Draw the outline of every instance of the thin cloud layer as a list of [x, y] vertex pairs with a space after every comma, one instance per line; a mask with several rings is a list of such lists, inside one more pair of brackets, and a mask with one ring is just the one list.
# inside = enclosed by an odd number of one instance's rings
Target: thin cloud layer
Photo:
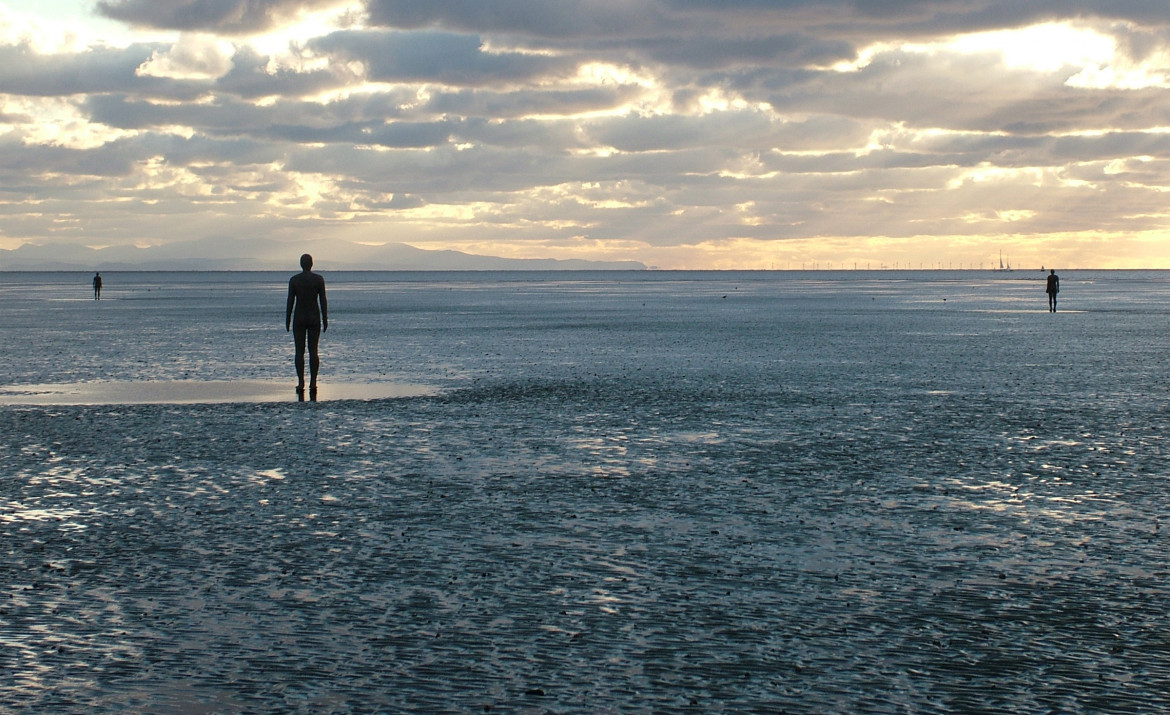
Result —
[[233, 235], [245, 252], [248, 240], [393, 242], [519, 257], [632, 259], [668, 267], [797, 267], [815, 264], [987, 265], [1005, 247], [1021, 264], [1170, 266], [1165, 198], [1170, 179], [1170, 6], [1155, 2], [851, 0], [838, 2], [545, 0], [411, 0], [106, 0], [94, 11], [145, 33], [134, 39], [57, 49], [29, 35], [0, 36], [0, 249], [35, 244], [153, 245]]

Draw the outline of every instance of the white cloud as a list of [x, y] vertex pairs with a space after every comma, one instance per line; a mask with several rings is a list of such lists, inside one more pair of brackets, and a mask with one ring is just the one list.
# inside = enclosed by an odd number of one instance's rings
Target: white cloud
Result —
[[235, 49], [232, 43], [207, 35], [183, 34], [167, 51], [155, 51], [149, 60], [141, 65], [137, 71], [138, 75], [182, 80], [189, 79], [216, 79], [228, 73], [232, 68], [232, 59]]

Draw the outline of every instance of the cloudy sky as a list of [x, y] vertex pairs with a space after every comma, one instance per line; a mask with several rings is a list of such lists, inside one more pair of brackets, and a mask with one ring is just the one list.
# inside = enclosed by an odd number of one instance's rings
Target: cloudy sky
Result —
[[0, 0], [0, 249], [32, 244], [149, 246], [194, 239], [287, 241], [294, 250], [311, 244], [325, 266], [331, 242], [399, 243], [512, 257], [632, 259], [664, 268], [991, 267], [1003, 255], [1019, 267], [1170, 267], [1170, 4], [1162, 0], [128, 0]]

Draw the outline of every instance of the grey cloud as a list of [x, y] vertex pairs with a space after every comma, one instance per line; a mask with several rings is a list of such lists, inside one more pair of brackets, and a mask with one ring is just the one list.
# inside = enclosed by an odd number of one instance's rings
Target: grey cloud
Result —
[[503, 121], [490, 120], [482, 116], [461, 122], [457, 134], [457, 140], [477, 143], [493, 147], [515, 148], [547, 152], [552, 155], [560, 155], [574, 149], [590, 148], [592, 144], [578, 131], [578, 123], [573, 120], [562, 120], [556, 121], [519, 119]]
[[652, 0], [632, 4], [621, 0], [548, 0], [537, 4], [524, 0], [499, 0], [489, 3], [472, 0], [368, 0], [372, 23], [403, 28], [447, 28], [471, 33], [484, 32], [560, 39], [669, 37], [684, 41], [713, 37], [729, 40], [799, 33], [864, 43], [889, 37], [925, 36], [1022, 26], [1043, 21], [1093, 17], [1164, 26], [1170, 23], [1170, 8], [1159, 0], [896, 0]]
[[133, 158], [125, 150], [123, 142], [112, 142], [96, 149], [83, 150], [59, 146], [33, 145], [26, 144], [17, 136], [9, 135], [0, 140], [0, 166], [4, 175], [20, 177], [17, 183], [23, 183], [29, 175], [54, 174], [113, 177], [128, 175], [133, 170]]
[[789, 151], [822, 151], [836, 147], [856, 147], [864, 145], [873, 129], [871, 125], [847, 117], [831, 115], [809, 117], [800, 121], [788, 121], [775, 130], [773, 148]]
[[778, 122], [759, 112], [740, 111], [715, 113], [701, 116], [650, 116], [628, 115], [580, 120], [547, 121], [539, 120], [488, 121], [483, 118], [464, 122], [458, 133], [459, 137], [499, 146], [525, 146], [559, 153], [568, 149], [612, 149], [633, 154], [652, 152], [692, 152], [699, 148], [716, 151], [731, 149], [740, 155], [780, 148], [793, 151], [863, 142], [868, 134], [866, 125], [839, 117], [820, 117], [798, 122]]
[[192, 99], [211, 87], [209, 83], [189, 81], [180, 82], [169, 79], [137, 75], [136, 70], [151, 58], [154, 52], [165, 49], [164, 45], [132, 45], [124, 49], [98, 48], [76, 54], [45, 55], [37, 53], [26, 45], [0, 46], [0, 92], [28, 96], [55, 97], [108, 92], [136, 92], [141, 94], [179, 99]]
[[246, 138], [219, 139], [203, 137], [186, 138], [173, 136], [148, 135], [140, 138], [132, 145], [141, 159], [162, 156], [170, 164], [180, 166], [209, 163], [222, 163], [242, 167], [271, 164], [283, 158], [284, 152], [282, 148], [266, 142], [260, 142]]
[[265, 112], [256, 106], [226, 99], [214, 104], [209, 103], [188, 105], [160, 104], [136, 99], [123, 94], [110, 94], [90, 96], [83, 105], [89, 113], [92, 120], [121, 129], [144, 130], [161, 127], [174, 126], [196, 127], [205, 132], [220, 133], [240, 132], [259, 124]]
[[312, 41], [310, 47], [346, 61], [361, 61], [367, 66], [369, 79], [376, 81], [399, 82], [435, 82], [457, 86], [494, 86], [528, 82], [545, 76], [571, 72], [577, 65], [572, 59], [512, 52], [493, 53], [484, 51], [482, 40], [477, 36], [437, 32], [340, 31]]
[[1166, 103], [1165, 90], [1155, 88], [1144, 90], [1078, 90], [1063, 88], [1058, 90], [1016, 100], [991, 109], [981, 121], [973, 122], [972, 127], [1001, 127], [1006, 131], [1025, 134], [1064, 133], [1087, 130], [1136, 130], [1170, 125], [1170, 105]]
[[704, 35], [685, 39], [666, 37], [628, 40], [620, 44], [600, 43], [601, 48], [611, 50], [623, 49], [640, 51], [647, 59], [679, 67], [710, 69], [742, 65], [804, 66], [808, 64], [825, 65], [856, 58], [856, 51], [853, 44], [842, 40], [824, 40], [801, 34], [781, 34], [758, 37], [723, 38]]
[[798, 76], [787, 72], [770, 73], [762, 69], [710, 79], [744, 95], [747, 99], [767, 102], [781, 112], [831, 115], [899, 123], [908, 127], [1025, 134], [1087, 130], [1137, 129], [1163, 125], [1170, 120], [1170, 109], [1162, 99], [1162, 90], [1099, 90], [1067, 87], [1063, 79], [1073, 73], [1038, 76], [1021, 70], [1011, 71], [994, 64], [989, 57], [937, 57], [895, 52], [858, 72], [807, 72]]
[[739, 152], [757, 152], [779, 149], [790, 151], [805, 151], [838, 146], [857, 146], [865, 143], [870, 129], [861, 122], [838, 116], [820, 116], [800, 121], [778, 121], [763, 113], [751, 111], [727, 111], [695, 116], [663, 115], [644, 117], [634, 115], [593, 120], [585, 124], [585, 130], [593, 141], [600, 145], [628, 152], [679, 150], [700, 146], [733, 148]]
[[519, 150], [504, 151], [480, 148], [463, 151], [447, 148], [431, 151], [378, 152], [347, 145], [324, 147], [302, 147], [290, 152], [286, 168], [292, 171], [344, 176], [387, 193], [412, 193], [423, 196], [436, 192], [444, 193], [479, 188], [496, 192], [516, 191], [547, 184], [549, 176], [566, 175], [569, 168], [562, 159], [558, 160], [539, 152]]
[[702, 173], [719, 171], [734, 155], [726, 150], [704, 148], [647, 155], [617, 155], [610, 157], [579, 157], [527, 148], [480, 147], [462, 150], [449, 146], [427, 151], [378, 152], [345, 145], [324, 147], [301, 147], [290, 153], [286, 167], [293, 171], [341, 175], [374, 186], [387, 193], [406, 192], [428, 197], [441, 193], [474, 191], [511, 192], [572, 182], [616, 181], [638, 179], [665, 186], [680, 183], [688, 172]]
[[527, 0], [500, 0], [488, 3], [471, 0], [443, 0], [421, 3], [410, 0], [370, 0], [368, 4], [372, 24], [403, 29], [440, 29], [473, 35], [486, 34], [537, 42], [553, 42], [552, 47], [561, 51], [574, 50], [620, 63], [656, 62], [691, 68], [709, 68], [765, 62], [792, 66], [810, 62], [825, 63], [856, 56], [852, 42], [832, 36], [821, 38], [797, 31], [798, 23], [776, 13], [776, 8], [764, 4], [767, 12], [746, 14], [743, 8], [712, 4], [680, 9], [657, 1], [632, 3], [619, 0], [550, 0], [536, 4]]
[[315, 94], [344, 86], [354, 80], [343, 69], [335, 68], [316, 70], [309, 72], [299, 72], [287, 69], [268, 70], [269, 58], [246, 47], [236, 51], [232, 59], [232, 70], [216, 80], [215, 89], [247, 98], [255, 98], [271, 96], [301, 96]]
[[[387, 199], [384, 195], [372, 196], [359, 196], [356, 200], [357, 208], [363, 211], [370, 212], [395, 211], [418, 208], [426, 205], [425, 201], [418, 197], [406, 194], [398, 193]], [[360, 189], [365, 187], [357, 187]]]
[[1045, 154], [1056, 162], [1080, 162], [1107, 161], [1118, 157], [1123, 158], [1146, 156], [1162, 159], [1170, 159], [1170, 135], [1161, 133], [1133, 132], [1116, 132], [1097, 136], [1073, 136], [1053, 138], [1046, 140], [1051, 146]]
[[1148, 59], [1158, 51], [1170, 45], [1170, 27], [1165, 26], [1154, 29], [1135, 26], [1123, 23], [1116, 23], [1109, 27], [1109, 31], [1118, 43], [1120, 49], [1129, 57], [1137, 61], [1144, 61]]
[[287, 70], [267, 71], [268, 58], [246, 47], [233, 54], [231, 71], [217, 79], [176, 79], [139, 74], [138, 70], [158, 54], [166, 52], [170, 47], [164, 44], [135, 44], [124, 48], [95, 47], [79, 53], [45, 55], [37, 53], [26, 45], [0, 46], [0, 92], [32, 96], [63, 96], [120, 92], [174, 100], [192, 100], [213, 91], [225, 92], [251, 98], [270, 96], [297, 96], [313, 94], [342, 86], [353, 79], [340, 69], [297, 72]]
[[141, 101], [122, 94], [99, 95], [88, 98], [82, 105], [94, 121], [122, 129], [147, 130], [177, 126], [190, 127], [204, 135], [224, 137], [249, 137], [256, 140], [298, 143], [335, 143], [389, 147], [412, 148], [444, 145], [455, 135], [462, 140], [502, 146], [522, 147], [543, 146], [554, 152], [587, 145], [577, 136], [574, 123], [524, 120], [490, 121], [486, 118], [444, 118], [427, 121], [410, 120], [406, 115], [442, 116], [429, 106], [419, 111], [404, 111], [400, 105], [416, 97], [415, 93], [403, 91], [354, 96], [326, 104], [281, 99], [271, 105], [259, 106], [225, 97], [214, 103], [204, 103], [191, 106]]
[[0, 123], [5, 124], [13, 124], [17, 125], [26, 124], [36, 121], [34, 117], [28, 114], [23, 114], [0, 112]]
[[[639, 180], [663, 187], [674, 187], [684, 185], [692, 181], [691, 177], [717, 173], [739, 158], [738, 151], [725, 148], [703, 146], [665, 152], [618, 154], [607, 157], [601, 156], [574, 160], [562, 175], [565, 179], [580, 182]], [[547, 179], [555, 179], [556, 174], [550, 174]]]
[[486, 32], [556, 38], [629, 36], [633, 33], [660, 33], [672, 27], [684, 28], [682, 21], [665, 12], [657, 2], [630, 2], [622, 0], [500, 0], [485, 3], [480, 0], [445, 0], [422, 2], [415, 0], [367, 0], [370, 22], [375, 25], [412, 29], [439, 27], [472, 33]]
[[638, 152], [686, 149], [695, 146], [732, 146], [749, 147], [758, 146], [761, 141], [767, 146], [772, 146], [772, 142], [765, 139], [772, 132], [772, 123], [768, 117], [757, 113], [736, 112], [723, 114], [711, 114], [699, 117], [671, 115], [644, 117], [635, 116], [594, 121], [587, 124], [587, 130], [598, 144], [623, 151]]
[[[180, 126], [189, 127], [205, 135], [223, 137], [248, 137], [258, 141], [341, 144], [406, 148], [441, 146], [456, 138], [461, 141], [512, 147], [541, 147], [554, 153], [591, 146], [579, 132], [575, 121], [496, 120], [485, 117], [453, 117], [421, 121], [409, 119], [396, 103], [409, 98], [395, 93], [356, 96], [326, 104], [282, 99], [270, 105], [259, 106], [225, 97], [216, 102], [190, 106], [140, 101], [121, 94], [91, 96], [82, 105], [94, 121], [122, 129], [147, 130]], [[411, 115], [443, 116], [429, 106]]]
[[230, 34], [266, 30], [303, 9], [335, 5], [337, 0], [102, 0], [96, 4], [98, 12], [106, 17], [133, 25], [164, 29], [195, 31], [213, 31]]
[[1133, 21], [1144, 24], [1165, 24], [1170, 21], [1170, 8], [1158, 0], [1032, 0], [1026, 3], [1015, 0], [806, 0], [729, 0], [661, 0], [664, 4], [674, 9], [710, 14], [721, 13], [743, 18], [754, 16], [765, 23], [771, 18], [787, 18], [792, 22], [853, 35], [892, 32], [903, 36], [910, 32], [950, 33], [1014, 27], [1044, 21], [1078, 19], [1092, 17]]
[[282, 158], [283, 149], [269, 142], [261, 142], [245, 138], [216, 139], [198, 135], [188, 138], [167, 134], [144, 133], [139, 135], [116, 140], [94, 148], [80, 149], [20, 142], [18, 136], [0, 141], [0, 165], [5, 171], [22, 175], [52, 173], [112, 177], [128, 176], [133, 173], [135, 166], [152, 158], [161, 157], [168, 163], [181, 166], [196, 163], [231, 163], [236, 165], [267, 164]]
[[307, 127], [303, 125], [274, 124], [264, 133], [267, 137], [300, 144], [315, 143], [343, 143], [391, 148], [424, 148], [445, 145], [454, 130], [453, 123], [441, 122], [397, 122], [373, 126], [366, 124], [349, 124], [323, 128]]
[[426, 104], [426, 111], [441, 114], [503, 118], [512, 118], [536, 115], [569, 115], [614, 109], [634, 99], [645, 90], [635, 85], [592, 87], [577, 90], [535, 89], [524, 89], [513, 91], [495, 91], [480, 89], [466, 89], [449, 91], [437, 90]]
[[1060, 137], [1038, 136], [1021, 137], [951, 136], [917, 143], [909, 149], [883, 149], [860, 154], [849, 152], [834, 152], [821, 155], [777, 154], [761, 156], [761, 163], [769, 169], [795, 175], [818, 173], [852, 173], [861, 171], [958, 167], [993, 166], [1003, 168], [1063, 167], [1069, 164], [1109, 161], [1118, 157], [1154, 157], [1170, 160], [1170, 136], [1140, 132], [1118, 132], [1097, 136], [1078, 136]]
[[238, 167], [270, 164], [282, 158], [283, 150], [269, 143], [243, 138], [217, 139], [197, 136], [190, 138], [167, 135], [149, 134], [125, 141], [125, 153], [138, 161], [161, 156], [170, 166], [188, 166], [194, 164], [229, 164]]
[[189, 126], [211, 136], [246, 137], [256, 140], [301, 143], [340, 143], [410, 148], [425, 147], [445, 144], [456, 125], [451, 122], [386, 122], [384, 118], [372, 118], [356, 121], [348, 117], [349, 112], [325, 105], [285, 102], [272, 106], [257, 106], [249, 103], [226, 100], [216, 104], [203, 104], [190, 107], [136, 101], [120, 95], [91, 97], [85, 105], [94, 120], [124, 129], [145, 129], [173, 126]]
[[783, 155], [762, 157], [761, 164], [769, 169], [791, 175], [824, 174], [849, 174], [869, 170], [919, 169], [942, 166], [972, 166], [976, 164], [975, 160], [964, 154], [933, 154], [884, 150], [879, 150], [860, 155], [850, 152], [835, 152], [813, 155]]

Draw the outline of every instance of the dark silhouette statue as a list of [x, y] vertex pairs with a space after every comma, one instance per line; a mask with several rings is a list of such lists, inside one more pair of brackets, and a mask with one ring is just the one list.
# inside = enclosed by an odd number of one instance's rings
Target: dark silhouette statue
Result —
[[1056, 274], [1053, 268], [1047, 278], [1046, 288], [1046, 292], [1048, 296], [1049, 308], [1049, 312], [1056, 312], [1057, 308], [1057, 295], [1059, 291], [1059, 278]]
[[100, 300], [103, 281], [99, 272], [96, 272], [92, 282], [93, 286], [95, 300]]
[[319, 339], [322, 332], [328, 329], [328, 316], [325, 283], [323, 276], [312, 272], [313, 259], [308, 253], [300, 257], [300, 264], [303, 270], [290, 279], [286, 309], [286, 332], [292, 329], [295, 345], [295, 363], [298, 380], [297, 393], [303, 399], [305, 385], [304, 374], [306, 345], [309, 353], [310, 387], [311, 397], [315, 399], [320, 361], [318, 351]]

